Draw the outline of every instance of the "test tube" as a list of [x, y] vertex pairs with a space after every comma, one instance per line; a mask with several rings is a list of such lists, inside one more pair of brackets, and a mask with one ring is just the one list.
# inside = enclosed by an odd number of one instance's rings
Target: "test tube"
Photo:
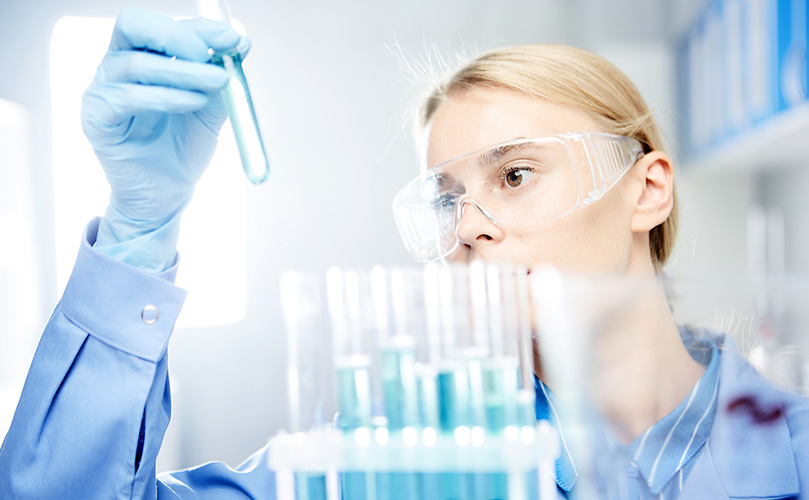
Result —
[[423, 268], [424, 326], [419, 336], [421, 351], [421, 356], [416, 366], [417, 388], [422, 426], [430, 432], [437, 430], [440, 424], [439, 413], [438, 374], [437, 370], [441, 355], [441, 309], [439, 289], [439, 264], [431, 263]]
[[[328, 307], [332, 323], [332, 334], [337, 383], [339, 414], [339, 427], [347, 439], [354, 439], [358, 444], [369, 439], [372, 425], [372, 406], [373, 402], [371, 345], [367, 336], [368, 331], [364, 327], [363, 307], [368, 305], [363, 303], [360, 288], [360, 278], [356, 272], [333, 267], [327, 273], [327, 287]], [[341, 477], [342, 499], [347, 500], [370, 499], [375, 491], [374, 475], [356, 470], [342, 471]]]
[[371, 372], [371, 357], [368, 351], [368, 344], [363, 337], [359, 322], [359, 285], [357, 273], [332, 267], [327, 273], [327, 285], [328, 307], [332, 322], [334, 357], [337, 374], [339, 409], [339, 427], [345, 431], [351, 431], [359, 428], [370, 427], [372, 414]]
[[518, 356], [520, 360], [520, 387], [517, 397], [519, 425], [525, 426], [536, 426], [536, 410], [535, 406], [536, 396], [534, 379], [537, 369], [535, 365], [533, 332], [534, 328], [534, 310], [530, 296], [530, 285], [528, 269], [523, 266], [516, 266], [514, 270], [514, 277], [516, 284], [516, 298], [513, 303], [515, 309], [513, 314], [514, 330], [517, 334]]
[[[290, 432], [302, 433], [327, 427], [334, 412], [330, 389], [331, 381], [330, 351], [325, 345], [328, 340], [325, 330], [325, 305], [321, 292], [321, 281], [317, 275], [290, 271], [285, 271], [280, 278], [281, 303], [287, 331], [288, 367], [288, 395], [290, 414]], [[298, 470], [293, 473], [296, 500], [327, 500], [327, 484], [326, 471], [322, 469]]]
[[[378, 331], [380, 337], [381, 369], [385, 413], [389, 430], [396, 433], [407, 427], [415, 427], [418, 422], [418, 398], [416, 390], [415, 363], [416, 339], [408, 329], [406, 318], [408, 306], [407, 293], [404, 271], [394, 270], [386, 272], [381, 266], [372, 270], [372, 293], [375, 299]], [[393, 324], [388, 320], [390, 316], [393, 320]]]
[[[507, 433], [533, 431], [536, 425], [535, 408], [535, 394], [533, 380], [533, 358], [531, 344], [531, 326], [530, 301], [528, 295], [528, 275], [526, 267], [503, 264], [497, 267], [488, 267], [487, 272], [487, 286], [491, 324], [489, 341], [492, 354], [484, 368], [487, 384], [485, 392], [487, 396], [487, 430], [502, 435]], [[524, 498], [538, 498], [537, 482], [537, 471], [522, 472], [508, 471], [506, 474], [496, 476], [491, 483], [500, 490], [507, 488], [510, 496]]]
[[[370, 270], [370, 292], [376, 333], [380, 354], [380, 370], [385, 420], [390, 440], [397, 442], [402, 440], [405, 429], [410, 428], [413, 432], [418, 424], [418, 400], [415, 367], [416, 341], [410, 330], [407, 317], [409, 302], [414, 299], [407, 294], [412, 288], [406, 282], [404, 271], [395, 269], [387, 270], [379, 265]], [[418, 475], [410, 472], [393, 471], [376, 473], [377, 500], [406, 500], [419, 498], [418, 491]]]
[[[225, 52], [213, 52], [210, 62], [224, 68], [228, 75], [228, 83], [221, 93], [236, 141], [244, 172], [252, 183], [259, 184], [265, 181], [269, 175], [269, 163], [253, 105], [250, 91], [242, 67], [242, 56], [236, 49]], [[197, 0], [198, 11], [201, 16], [230, 24], [230, 14], [227, 0]]]
[[471, 356], [467, 346], [463, 345], [461, 332], [468, 332], [469, 322], [469, 310], [464, 308], [464, 304], [459, 298], [459, 293], [466, 288], [461, 285], [465, 276], [465, 267], [444, 267], [438, 270], [439, 310], [441, 321], [441, 353], [438, 364], [439, 428], [444, 433], [453, 434], [458, 427], [469, 427], [471, 423], [469, 375], [465, 361]]
[[[435, 271], [435, 276], [438, 300], [431, 313], [439, 316], [440, 353], [437, 357], [436, 369], [437, 373], [436, 386], [438, 397], [438, 429], [440, 434], [460, 440], [468, 439], [476, 420], [479, 392], [475, 392], [480, 381], [479, 353], [472, 339], [472, 322], [469, 293], [469, 274], [467, 266], [443, 266]], [[474, 474], [460, 472], [445, 472], [438, 475], [439, 498], [454, 498], [469, 500], [476, 498], [474, 493], [482, 491], [476, 483]]]

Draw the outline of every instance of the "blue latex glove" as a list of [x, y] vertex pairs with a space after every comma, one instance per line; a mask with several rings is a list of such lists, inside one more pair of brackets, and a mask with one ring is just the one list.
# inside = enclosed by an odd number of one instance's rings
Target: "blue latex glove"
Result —
[[202, 18], [176, 21], [159, 14], [141, 11], [126, 11], [118, 17], [109, 48], [91, 84], [83, 96], [82, 126], [102, 165], [111, 188], [110, 202], [100, 225], [95, 248], [102, 253], [150, 272], [160, 272], [174, 265], [180, 216], [191, 198], [195, 185], [209, 163], [216, 147], [216, 137], [226, 117], [220, 91], [227, 82], [226, 70], [208, 63], [210, 50], [247, 49], [248, 42], [226, 24]]

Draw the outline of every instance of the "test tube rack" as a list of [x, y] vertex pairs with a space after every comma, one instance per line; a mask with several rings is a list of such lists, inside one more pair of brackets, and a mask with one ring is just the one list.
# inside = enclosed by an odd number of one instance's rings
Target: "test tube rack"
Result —
[[[527, 270], [510, 267], [506, 269], [478, 265], [433, 267], [416, 270], [377, 268], [367, 271], [331, 269], [321, 287], [311, 285], [317, 278], [308, 277], [309, 285], [300, 287], [301, 275], [281, 279], [290, 346], [290, 400], [293, 407], [293, 431], [276, 434], [269, 446], [269, 467], [275, 471], [278, 500], [393, 499], [556, 499], [555, 460], [560, 454], [557, 431], [545, 421], [536, 423]], [[322, 380], [314, 390], [333, 393], [315, 406], [321, 414], [332, 408], [338, 416], [329, 424], [308, 419], [302, 400], [314, 396], [303, 392], [303, 380]], [[322, 363], [312, 363], [313, 352], [319, 357], [323, 349], [330, 351]], [[305, 370], [325, 371], [315, 376]]]

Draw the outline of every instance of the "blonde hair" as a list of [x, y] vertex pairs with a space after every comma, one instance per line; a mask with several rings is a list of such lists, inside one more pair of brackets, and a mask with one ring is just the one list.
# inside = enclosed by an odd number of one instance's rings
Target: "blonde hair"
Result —
[[[582, 110], [590, 114], [603, 129], [601, 131], [634, 138], [642, 143], [646, 152], [663, 149], [662, 138], [651, 112], [634, 84], [615, 66], [600, 56], [575, 47], [551, 44], [532, 44], [509, 47], [488, 52], [473, 60], [433, 86], [422, 100], [417, 112], [416, 125], [421, 133], [416, 137], [421, 137], [435, 114], [451, 93], [484, 88], [504, 89]], [[660, 272], [672, 252], [678, 224], [678, 204], [675, 190], [672, 212], [664, 222], [650, 231], [650, 254], [656, 270]]]

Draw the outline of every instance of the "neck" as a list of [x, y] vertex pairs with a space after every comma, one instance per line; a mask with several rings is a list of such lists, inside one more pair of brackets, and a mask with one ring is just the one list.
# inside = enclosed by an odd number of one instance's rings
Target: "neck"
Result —
[[677, 327], [674, 321], [662, 287], [656, 282], [653, 289], [640, 292], [634, 303], [632, 313], [624, 318], [595, 342], [591, 357], [590, 393], [595, 405], [619, 441], [624, 444], [628, 444], [677, 407], [687, 396], [706, 369], [692, 358], [683, 344]]
[[[599, 283], [585, 291], [585, 307], [580, 308], [578, 316], [588, 316], [581, 321], [590, 332], [589, 342], [577, 356], [565, 356], [566, 362], [559, 364], [540, 355], [543, 345], [535, 346], [535, 360], [538, 376], [555, 391], [570, 389], [577, 390], [569, 385], [578, 379], [586, 385], [588, 397], [621, 444], [628, 444], [677, 407], [687, 396], [706, 369], [693, 359], [684, 346], [673, 318], [662, 286], [656, 278], [630, 280], [630, 286], [624, 286], [624, 282], [606, 282], [602, 288]], [[561, 369], [565, 373], [554, 373]]]

